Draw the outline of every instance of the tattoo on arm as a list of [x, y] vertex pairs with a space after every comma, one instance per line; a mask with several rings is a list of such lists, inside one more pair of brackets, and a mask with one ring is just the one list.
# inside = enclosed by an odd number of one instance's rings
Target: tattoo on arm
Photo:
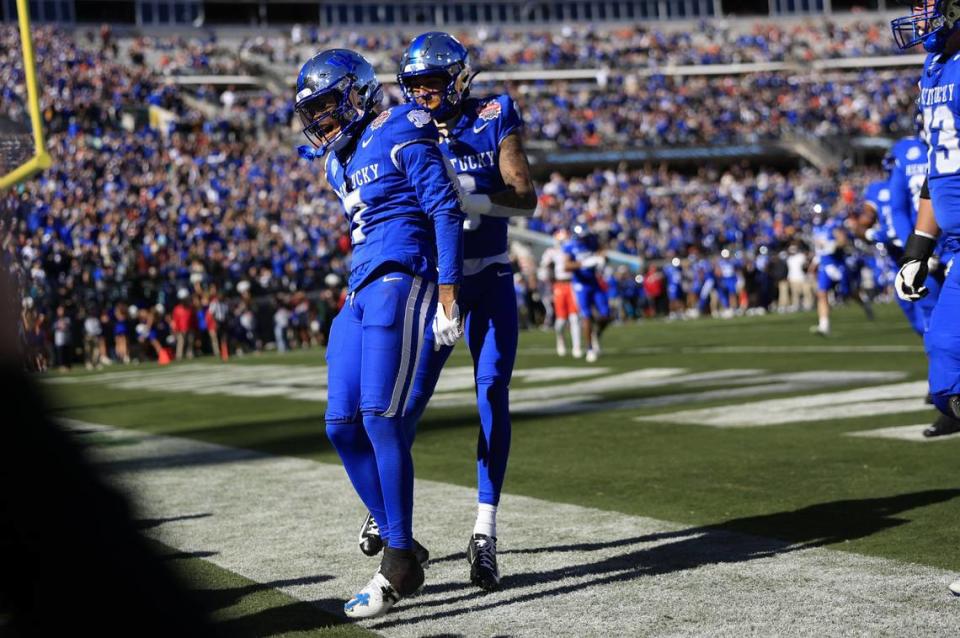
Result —
[[530, 174], [530, 168], [519, 133], [511, 133], [503, 141], [500, 146], [499, 167], [503, 179], [507, 187], [506, 190], [490, 195], [491, 202], [496, 205], [517, 209], [533, 211], [537, 205], [537, 197]]

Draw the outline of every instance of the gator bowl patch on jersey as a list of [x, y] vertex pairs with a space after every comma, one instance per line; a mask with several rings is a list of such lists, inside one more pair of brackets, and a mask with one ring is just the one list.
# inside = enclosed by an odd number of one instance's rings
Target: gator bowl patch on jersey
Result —
[[381, 127], [387, 120], [390, 117], [392, 109], [387, 109], [378, 115], [371, 123], [369, 127], [370, 130], [375, 130]]
[[410, 122], [414, 124], [417, 128], [421, 128], [431, 122], [431, 116], [427, 112], [420, 110], [411, 110], [407, 116]]
[[491, 101], [478, 108], [478, 117], [486, 121], [492, 121], [501, 115], [501, 106], [500, 102], [496, 100]]
[[907, 160], [912, 161], [919, 159], [921, 155], [921, 148], [914, 146], [909, 149], [906, 156]]

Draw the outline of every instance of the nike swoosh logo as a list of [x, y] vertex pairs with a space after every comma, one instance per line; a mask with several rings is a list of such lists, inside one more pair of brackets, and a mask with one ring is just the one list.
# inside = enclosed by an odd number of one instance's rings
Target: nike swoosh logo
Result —
[[371, 136], [361, 142], [361, 146], [362, 148], [366, 148], [367, 146], [373, 138], [373, 136]]
[[507, 276], [512, 274], [512, 271], [508, 271], [504, 272], [501, 272], [497, 274], [498, 277], [502, 277]]
[[384, 277], [381, 281], [386, 282], [398, 281], [402, 280], [402, 277]]
[[474, 133], [479, 133], [485, 129], [489, 124], [491, 122], [487, 121], [483, 121], [485, 122], [478, 128], [476, 124], [474, 125], [473, 130]]

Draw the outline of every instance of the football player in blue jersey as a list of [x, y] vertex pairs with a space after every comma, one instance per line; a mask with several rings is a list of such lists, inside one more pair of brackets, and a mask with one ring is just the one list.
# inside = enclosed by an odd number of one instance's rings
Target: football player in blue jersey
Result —
[[830, 309], [828, 293], [833, 289], [842, 297], [850, 296], [850, 280], [845, 257], [845, 251], [849, 238], [841, 218], [825, 216], [822, 204], [817, 204], [814, 208], [813, 228], [812, 232], [815, 256], [817, 279], [817, 301], [818, 325], [811, 328], [811, 331], [825, 336], [830, 334]]
[[715, 279], [717, 283], [717, 292], [720, 303], [723, 309], [722, 316], [726, 318], [733, 316], [734, 312], [739, 310], [739, 293], [741, 288], [738, 275], [739, 265], [738, 260], [732, 258], [729, 249], [723, 249], [716, 264], [715, 273]]
[[[522, 119], [512, 99], [507, 94], [478, 98], [469, 96], [474, 72], [467, 49], [448, 33], [428, 32], [413, 39], [403, 55], [397, 79], [409, 105], [426, 110], [437, 124], [439, 147], [459, 185], [465, 214], [463, 281], [459, 301], [465, 320], [465, 338], [474, 362], [475, 384], [480, 422], [477, 450], [478, 512], [467, 550], [471, 582], [490, 592], [501, 587], [496, 555], [496, 515], [507, 465], [511, 435], [508, 392], [516, 354], [518, 335], [518, 309], [508, 251], [507, 228], [510, 217], [531, 217], [538, 203], [522, 141]], [[409, 438], [434, 391], [442, 369], [452, 350], [451, 343], [433, 339], [429, 329], [419, 368], [407, 404], [406, 424]], [[365, 554], [379, 550], [373, 534], [367, 533], [360, 546]], [[368, 530], [373, 523], [369, 518], [365, 526]]]
[[[892, 21], [893, 35], [900, 48], [909, 48], [921, 43], [928, 52], [921, 75], [919, 104], [923, 117], [924, 137], [929, 145], [927, 179], [921, 191], [916, 222], [905, 246], [895, 284], [896, 293], [903, 299], [916, 302], [928, 295], [929, 261], [936, 251], [939, 237], [941, 242], [941, 260], [946, 264], [945, 277], [924, 338], [929, 364], [929, 391], [934, 405], [945, 415], [956, 419], [960, 418], [960, 317], [960, 268], [951, 267], [960, 246], [960, 140], [957, 124], [960, 108], [960, 0], [930, 0], [913, 3], [912, 14]], [[960, 596], [960, 579], [951, 585], [951, 590]]]
[[669, 318], [683, 318], [685, 297], [684, 288], [684, 274], [680, 257], [675, 256], [671, 256], [670, 260], [664, 265], [663, 270], [667, 283], [667, 291], [669, 303]]
[[433, 322], [435, 340], [450, 345], [461, 335], [457, 298], [463, 263], [463, 216], [457, 190], [437, 143], [438, 132], [429, 113], [410, 104], [378, 112], [383, 93], [372, 66], [354, 51], [335, 49], [319, 53], [303, 65], [298, 78], [295, 108], [312, 147], [300, 147], [301, 155], [313, 159], [325, 156], [326, 178], [342, 202], [353, 245], [348, 302], [333, 322], [326, 355], [328, 366], [328, 403], [325, 416], [327, 432], [359, 497], [380, 523], [385, 549], [380, 566], [372, 580], [344, 606], [348, 617], [367, 618], [383, 615], [400, 599], [413, 593], [423, 584], [426, 553], [412, 537], [413, 479], [411, 441], [404, 426], [405, 405], [417, 370], [426, 326]]
[[[883, 245], [885, 250], [896, 263], [902, 258], [904, 249], [917, 219], [921, 192], [928, 170], [927, 145], [920, 137], [910, 136], [897, 141], [884, 158], [883, 166], [889, 173], [888, 180], [870, 184], [865, 193], [865, 210], [860, 224], [867, 229], [863, 234], [867, 240]], [[929, 270], [925, 284], [928, 294], [914, 303], [897, 296], [897, 300], [913, 329], [922, 337], [926, 332], [939, 296], [942, 273], [938, 269], [939, 260], [935, 257], [930, 260], [932, 266]], [[922, 432], [926, 437], [933, 437], [960, 431], [960, 421], [946, 415], [940, 415], [936, 422]]]
[[572, 274], [572, 287], [583, 327], [583, 337], [589, 345], [584, 359], [588, 362], [596, 362], [600, 353], [600, 338], [610, 321], [610, 311], [606, 292], [598, 275], [602, 271], [606, 261], [604, 256], [597, 251], [597, 239], [584, 224], [579, 224], [574, 227], [574, 236], [561, 247], [568, 255], [567, 268]]

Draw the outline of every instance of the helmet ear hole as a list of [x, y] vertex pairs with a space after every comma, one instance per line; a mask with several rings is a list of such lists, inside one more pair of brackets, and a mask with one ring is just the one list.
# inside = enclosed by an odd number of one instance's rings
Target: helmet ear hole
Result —
[[948, 0], [944, 8], [943, 13], [945, 23], [948, 28], [953, 28], [956, 23], [960, 20], [960, 3], [956, 0]]

